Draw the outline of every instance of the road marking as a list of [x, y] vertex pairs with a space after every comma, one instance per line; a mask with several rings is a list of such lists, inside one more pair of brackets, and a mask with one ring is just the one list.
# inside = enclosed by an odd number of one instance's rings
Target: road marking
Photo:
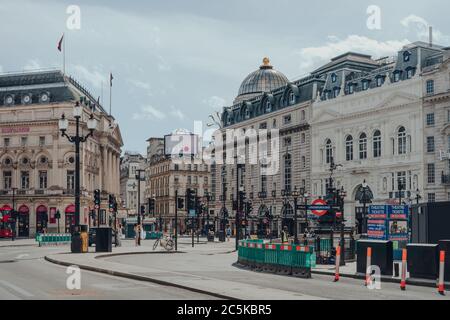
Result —
[[14, 259], [20, 260], [18, 259], [21, 259], [25, 258], [31, 255], [27, 254], [21, 254], [19, 255]]
[[0, 280], [0, 285], [3, 285], [3, 287], [7, 287], [13, 290], [17, 293], [27, 298], [33, 297], [33, 294], [11, 283], [4, 280]]

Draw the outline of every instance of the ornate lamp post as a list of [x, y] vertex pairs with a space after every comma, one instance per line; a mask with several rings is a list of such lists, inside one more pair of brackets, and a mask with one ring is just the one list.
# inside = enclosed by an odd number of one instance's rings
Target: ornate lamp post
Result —
[[97, 120], [95, 119], [93, 114], [91, 114], [87, 122], [87, 126], [90, 132], [85, 136], [80, 135], [80, 121], [82, 117], [83, 113], [83, 108], [77, 101], [73, 109], [73, 115], [75, 119], [75, 135], [71, 136], [66, 133], [69, 123], [64, 114], [62, 116], [58, 123], [60, 132], [62, 136], [67, 138], [69, 142], [75, 144], [75, 230], [79, 231], [80, 213], [80, 144], [86, 142], [88, 138], [92, 136], [97, 126]]
[[300, 195], [300, 193], [297, 189], [297, 187], [296, 186], [292, 192], [291, 193], [292, 198], [293, 196], [294, 202], [294, 242], [295, 244], [299, 244], [298, 235], [298, 230], [297, 215], [297, 211], [298, 199]]

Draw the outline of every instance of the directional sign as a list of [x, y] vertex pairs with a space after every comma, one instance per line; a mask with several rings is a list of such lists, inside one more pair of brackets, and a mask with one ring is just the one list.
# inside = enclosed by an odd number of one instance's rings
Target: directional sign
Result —
[[312, 212], [314, 214], [318, 216], [322, 216], [324, 215], [331, 209], [330, 206], [328, 206], [326, 201], [321, 199], [317, 199], [313, 201], [311, 206], [309, 206], [309, 208]]

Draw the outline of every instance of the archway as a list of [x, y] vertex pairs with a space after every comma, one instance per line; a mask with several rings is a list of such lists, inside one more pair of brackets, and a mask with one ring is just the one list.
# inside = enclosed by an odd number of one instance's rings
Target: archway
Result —
[[67, 206], [65, 210], [65, 232], [67, 233], [71, 233], [73, 226], [75, 226], [75, 205], [71, 204], [72, 205]]
[[259, 209], [258, 213], [257, 234], [260, 239], [264, 238], [270, 235], [270, 219], [269, 221], [270, 212], [266, 205], [262, 204]]
[[30, 211], [28, 207], [26, 205], [22, 205], [18, 210], [18, 237], [29, 237], [29, 215]]
[[45, 205], [40, 205], [36, 210], [36, 233], [42, 233], [47, 229], [48, 221], [48, 212], [47, 207], [43, 206]]

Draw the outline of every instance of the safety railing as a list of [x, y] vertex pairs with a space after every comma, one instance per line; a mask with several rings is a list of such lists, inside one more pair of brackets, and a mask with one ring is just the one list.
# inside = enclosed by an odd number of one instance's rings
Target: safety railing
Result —
[[53, 245], [70, 244], [71, 242], [71, 234], [69, 233], [48, 233], [44, 234], [37, 234], [36, 236], [36, 240], [39, 244], [39, 246], [48, 245]]
[[296, 245], [274, 244], [265, 243], [260, 240], [253, 241], [249, 240], [245, 240], [239, 242], [238, 253], [238, 263], [243, 266], [259, 271], [269, 272], [288, 275], [292, 275], [305, 278], [311, 278], [311, 268], [316, 266], [316, 256], [313, 247]]

